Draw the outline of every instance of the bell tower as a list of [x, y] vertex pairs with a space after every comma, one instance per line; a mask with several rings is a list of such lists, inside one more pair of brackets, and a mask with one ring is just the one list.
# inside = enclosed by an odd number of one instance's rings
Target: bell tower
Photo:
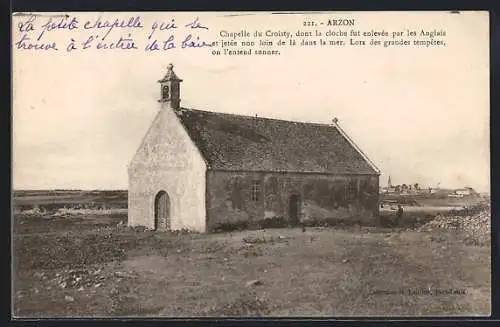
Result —
[[180, 82], [182, 82], [182, 79], [178, 78], [176, 74], [174, 73], [173, 68], [173, 64], [170, 63], [167, 67], [167, 71], [165, 76], [159, 81], [161, 88], [161, 96], [159, 102], [163, 104], [169, 105], [173, 109], [180, 109]]

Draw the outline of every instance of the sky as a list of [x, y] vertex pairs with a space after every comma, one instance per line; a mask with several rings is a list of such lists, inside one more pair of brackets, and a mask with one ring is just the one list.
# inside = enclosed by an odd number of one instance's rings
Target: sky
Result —
[[[381, 170], [381, 186], [386, 185], [389, 174], [393, 184], [407, 183], [455, 188], [470, 186], [481, 192], [489, 192], [489, 53], [488, 16], [486, 12], [440, 13], [329, 13], [301, 15], [272, 15], [264, 13], [238, 15], [222, 13], [140, 13], [144, 30], [113, 30], [108, 36], [108, 41], [130, 32], [138, 44], [145, 45], [150, 26], [156, 21], [192, 22], [195, 17], [209, 30], [195, 31], [206, 40], [221, 40], [220, 31], [236, 32], [245, 29], [251, 32], [257, 29], [295, 32], [302, 29], [303, 20], [322, 21], [338, 16], [356, 19], [356, 30], [446, 30], [446, 47], [282, 47], [278, 56], [214, 56], [209, 49], [175, 49], [153, 52], [125, 50], [34, 51], [13, 49], [13, 188], [18, 189], [125, 189], [127, 185], [127, 167], [157, 111], [160, 87], [157, 81], [164, 75], [168, 64], [173, 63], [176, 74], [184, 80], [181, 86], [182, 106], [196, 109], [309, 122], [329, 123], [337, 116], [340, 125]], [[40, 40], [55, 43], [63, 50], [69, 39], [80, 41], [100, 31], [78, 29], [46, 31]], [[133, 16], [135, 13], [75, 13], [79, 21]], [[35, 31], [28, 32], [28, 36], [35, 40], [46, 17], [40, 16], [34, 21]], [[172, 30], [155, 31], [154, 37], [167, 39]], [[15, 42], [23, 33], [16, 28], [12, 31]], [[187, 33], [179, 27], [174, 37], [181, 38]], [[14, 17], [13, 27], [26, 18]], [[325, 31], [336, 27], [322, 27]]]

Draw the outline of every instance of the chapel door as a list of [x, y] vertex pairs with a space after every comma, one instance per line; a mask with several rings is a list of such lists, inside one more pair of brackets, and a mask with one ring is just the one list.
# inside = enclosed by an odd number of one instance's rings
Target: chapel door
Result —
[[292, 225], [296, 225], [299, 224], [300, 220], [301, 205], [300, 196], [298, 195], [292, 195], [289, 200], [289, 213], [290, 221]]
[[155, 230], [166, 230], [170, 229], [170, 203], [168, 195], [165, 191], [160, 191], [155, 198]]

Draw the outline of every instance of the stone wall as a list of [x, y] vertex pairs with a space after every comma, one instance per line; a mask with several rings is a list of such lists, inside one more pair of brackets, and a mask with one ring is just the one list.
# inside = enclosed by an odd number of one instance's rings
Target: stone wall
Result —
[[155, 118], [143, 141], [128, 168], [129, 180], [128, 206], [129, 214], [128, 222], [129, 226], [144, 226], [154, 228], [154, 200], [159, 191], [166, 191], [170, 201], [170, 226], [172, 230], [187, 229], [203, 232], [205, 231], [205, 176], [206, 166], [201, 155], [175, 114], [169, 106], [164, 106]]
[[[372, 220], [378, 217], [378, 175], [337, 175], [294, 173], [263, 173], [208, 171], [207, 176], [207, 228], [211, 230], [222, 224], [237, 224], [243, 221], [258, 221], [267, 218], [280, 218], [290, 220], [290, 196], [297, 195], [300, 199], [300, 210], [299, 215], [300, 221], [342, 219]], [[260, 182], [260, 193], [257, 199], [252, 197], [252, 182]]]

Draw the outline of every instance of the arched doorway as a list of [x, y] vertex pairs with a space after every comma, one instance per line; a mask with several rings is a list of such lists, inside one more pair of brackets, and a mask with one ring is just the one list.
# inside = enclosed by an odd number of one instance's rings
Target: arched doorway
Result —
[[168, 194], [164, 191], [159, 191], [155, 198], [154, 213], [155, 220], [154, 225], [155, 230], [166, 230], [170, 229], [170, 202]]
[[301, 204], [300, 196], [296, 194], [294, 194], [290, 196], [289, 203], [289, 212], [290, 222], [293, 226], [299, 224], [300, 220]]

